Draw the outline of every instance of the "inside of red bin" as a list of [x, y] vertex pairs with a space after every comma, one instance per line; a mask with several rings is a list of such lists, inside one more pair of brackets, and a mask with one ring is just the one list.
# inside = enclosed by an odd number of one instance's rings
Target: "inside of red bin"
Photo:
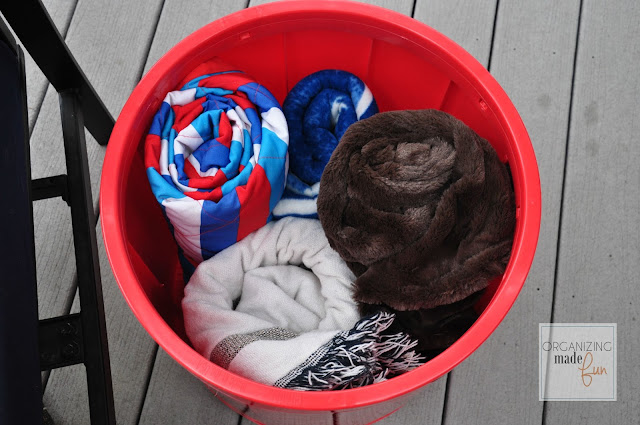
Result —
[[[493, 145], [501, 159], [507, 163], [511, 150], [496, 117], [483, 100], [441, 59], [423, 48], [419, 51], [415, 45], [400, 45], [397, 39], [362, 35], [363, 27], [345, 37], [345, 31], [311, 28], [306, 24], [303, 30], [282, 33], [273, 28], [268, 29], [259, 37], [255, 33], [238, 37], [235, 42], [225, 42], [224, 46], [214, 46], [200, 53], [201, 62], [216, 55], [235, 68], [246, 72], [271, 91], [281, 104], [289, 89], [305, 76], [321, 69], [342, 69], [358, 75], [370, 88], [381, 111], [404, 109], [439, 109], [458, 117]], [[144, 133], [129, 170], [124, 213], [130, 259], [138, 279], [150, 300], [164, 319], [176, 333], [186, 340], [180, 306], [184, 284], [174, 239], [148, 184], [144, 164]], [[487, 306], [501, 281], [501, 277], [496, 277], [475, 307], [479, 313]], [[310, 26], [332, 27], [321, 22]]]

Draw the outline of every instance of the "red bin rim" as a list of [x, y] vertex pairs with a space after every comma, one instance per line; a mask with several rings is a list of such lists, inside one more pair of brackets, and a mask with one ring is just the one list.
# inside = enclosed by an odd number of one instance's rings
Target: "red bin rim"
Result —
[[[100, 205], [102, 230], [109, 262], [122, 293], [140, 323], [159, 345], [180, 364], [208, 385], [231, 396], [282, 409], [307, 410], [344, 410], [375, 404], [409, 393], [437, 379], [447, 373], [474, 352], [492, 333], [509, 311], [522, 287], [532, 263], [537, 243], [541, 216], [541, 196], [538, 169], [532, 145], [518, 112], [502, 88], [483, 66], [464, 49], [440, 33], [420, 22], [404, 15], [376, 6], [344, 0], [319, 1], [295, 0], [278, 2], [247, 8], [219, 19], [196, 31], [176, 45], [156, 63], [138, 84], [124, 106], [113, 130], [104, 161], [101, 182]], [[520, 182], [515, 189], [519, 196], [518, 225], [510, 262], [495, 295], [474, 325], [447, 350], [421, 367], [388, 381], [356, 389], [321, 392], [304, 392], [277, 388], [258, 383], [234, 374], [209, 362], [179, 337], [162, 318], [139, 284], [128, 254], [124, 225], [124, 187], [126, 180], [120, 171], [128, 169], [137, 146], [128, 136], [142, 104], [147, 105], [155, 98], [164, 75], [171, 71], [173, 65], [203, 43], [245, 26], [249, 22], [268, 23], [283, 17], [299, 19], [323, 15], [338, 19], [357, 20], [386, 30], [419, 45], [426, 43], [458, 71], [478, 92], [489, 108], [495, 111], [500, 125], [509, 138], [519, 142], [512, 146], [511, 166], [521, 171]]]

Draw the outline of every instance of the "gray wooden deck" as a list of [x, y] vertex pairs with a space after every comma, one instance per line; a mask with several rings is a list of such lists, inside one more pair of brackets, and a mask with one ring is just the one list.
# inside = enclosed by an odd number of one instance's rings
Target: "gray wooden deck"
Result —
[[[419, 398], [379, 424], [640, 424], [640, 369], [637, 364], [640, 342], [638, 323], [640, 256], [640, 117], [640, 2], [633, 0], [608, 1], [604, 0], [374, 0], [375, 3], [414, 17], [454, 39], [487, 66], [515, 103], [531, 135], [539, 164], [543, 194], [542, 225], [536, 258], [524, 288], [508, 316], [485, 344], [451, 373], [429, 386]], [[73, 53], [115, 117], [143, 73], [165, 52], [186, 35], [210, 21], [260, 1], [212, 0], [43, 0]], [[208, 390], [164, 353], [142, 329], [120, 295], [103, 249], [100, 245], [102, 273], [118, 424], [249, 424], [212, 397]], [[537, 354], [538, 322], [618, 322], [618, 402], [538, 402]], [[41, 319], [76, 310], [72, 235], [67, 206], [59, 199], [36, 202], [34, 207]], [[33, 178], [65, 172], [57, 98], [38, 69], [30, 62], [28, 78]], [[43, 377], [46, 383], [44, 401], [57, 424], [89, 424], [84, 367], [58, 369]], [[94, 196], [97, 200], [104, 149], [88, 138]]]

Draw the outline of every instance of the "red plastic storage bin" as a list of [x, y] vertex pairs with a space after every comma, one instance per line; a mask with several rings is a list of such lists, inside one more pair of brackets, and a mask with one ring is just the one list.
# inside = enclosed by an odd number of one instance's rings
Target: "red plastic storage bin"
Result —
[[[107, 149], [102, 175], [100, 204], [102, 227], [109, 260], [121, 291], [141, 324], [167, 353], [206, 384], [228, 405], [258, 423], [280, 424], [363, 424], [372, 422], [396, 410], [422, 387], [447, 373], [482, 344], [505, 316], [522, 288], [534, 256], [540, 225], [540, 184], [535, 156], [526, 130], [515, 108], [505, 93], [484, 67], [462, 48], [438, 32], [411, 18], [376, 6], [344, 1], [294, 1], [274, 3], [249, 8], [222, 18], [193, 33], [162, 57], [135, 88], [118, 118]], [[173, 90], [192, 68], [215, 56], [252, 75], [282, 102], [289, 89], [304, 76], [322, 69], [334, 68], [347, 70], [359, 76], [371, 89], [381, 110], [436, 108], [450, 113], [462, 120], [493, 145], [501, 158], [509, 164], [512, 173], [517, 205], [517, 222], [511, 259], [504, 275], [493, 283], [477, 307], [482, 313], [474, 325], [451, 347], [429, 362], [413, 371], [385, 382], [357, 389], [328, 392], [302, 392], [269, 387], [231, 373], [210, 362], [195, 351], [185, 339], [180, 307], [183, 283], [173, 238], [147, 183], [143, 158], [144, 138], [154, 114], [167, 92]]]

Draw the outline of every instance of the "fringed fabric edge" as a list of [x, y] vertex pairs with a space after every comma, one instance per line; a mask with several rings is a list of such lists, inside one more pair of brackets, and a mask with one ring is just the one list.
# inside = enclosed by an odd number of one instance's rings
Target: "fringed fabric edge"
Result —
[[384, 333], [392, 324], [395, 318], [394, 314], [382, 311], [361, 320], [351, 330], [340, 332], [329, 342], [317, 350], [302, 364], [292, 370], [273, 385], [279, 387], [306, 391], [325, 390], [334, 390], [355, 388], [383, 381], [411, 370], [421, 365], [426, 360], [414, 350], [418, 342], [403, 332], [392, 334]]

